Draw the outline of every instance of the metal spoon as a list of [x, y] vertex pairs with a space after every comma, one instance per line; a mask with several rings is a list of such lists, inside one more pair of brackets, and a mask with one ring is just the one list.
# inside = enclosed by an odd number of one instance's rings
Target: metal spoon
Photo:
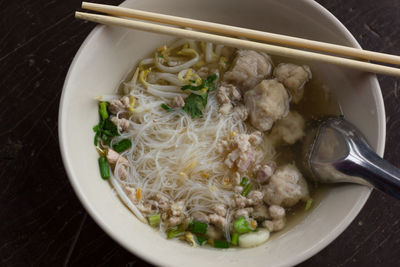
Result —
[[315, 181], [323, 183], [340, 183], [345, 182], [361, 184], [376, 188], [388, 194], [400, 199], [400, 170], [389, 163], [380, 157], [373, 151], [360, 131], [352, 124], [341, 118], [335, 117], [331, 117], [312, 122], [303, 141], [303, 171], [307, 172], [309, 177]]

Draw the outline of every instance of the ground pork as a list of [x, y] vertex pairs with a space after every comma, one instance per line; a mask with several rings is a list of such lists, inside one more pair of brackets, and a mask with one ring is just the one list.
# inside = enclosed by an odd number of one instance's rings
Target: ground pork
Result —
[[286, 214], [285, 213], [285, 209], [279, 206], [275, 205], [271, 205], [268, 210], [269, 210], [269, 213], [272, 219], [280, 219], [284, 218]]
[[175, 107], [179, 108], [184, 106], [185, 105], [184, 98], [183, 100], [182, 96], [177, 96], [175, 97], [174, 97], [173, 101], [172, 106]]
[[262, 223], [262, 226], [268, 230], [268, 231], [273, 232], [281, 230], [284, 228], [286, 223], [285, 219], [279, 219], [277, 220], [267, 220]]
[[126, 111], [126, 109], [130, 107], [129, 98], [128, 96], [125, 96], [120, 99], [115, 99], [110, 101], [109, 103], [108, 110], [114, 115], [120, 112]]
[[191, 215], [194, 220], [197, 221], [205, 223], [209, 223], [209, 218], [205, 213], [198, 211], [196, 211], [191, 214], [193, 215]]
[[262, 184], [266, 184], [269, 180], [269, 179], [273, 174], [275, 170], [276, 166], [277, 165], [273, 162], [269, 162], [262, 165], [257, 165], [255, 169], [256, 178], [259, 183]]
[[214, 225], [218, 228], [222, 230], [224, 230], [226, 226], [226, 218], [217, 214], [210, 214], [209, 217], [210, 223]]
[[220, 154], [225, 151], [229, 152], [224, 162], [229, 168], [233, 168], [234, 164], [238, 168], [239, 172], [243, 172], [247, 170], [251, 163], [255, 161], [256, 157], [255, 148], [253, 148], [262, 141], [261, 137], [261, 133], [257, 131], [251, 134], [236, 134], [228, 141], [225, 140], [220, 142], [217, 146], [217, 150]]
[[237, 219], [241, 217], [245, 217], [247, 220], [252, 213], [254, 209], [251, 207], [246, 207], [248, 208], [244, 208], [236, 210], [234, 214], [234, 219]]
[[263, 220], [271, 218], [270, 217], [268, 209], [265, 204], [260, 204], [255, 206], [251, 215], [253, 219], [261, 221]]
[[221, 216], [226, 216], [227, 211], [225, 205], [221, 204], [215, 204], [215, 206], [214, 204], [212, 208], [215, 212], [215, 213]]
[[121, 163], [126, 163], [128, 162], [126, 158], [122, 156], [118, 153], [112, 149], [111, 148], [107, 148], [106, 153], [106, 158], [109, 164], [114, 165], [118, 162]]
[[124, 118], [119, 118], [115, 116], [111, 116], [110, 120], [118, 127], [118, 129], [120, 132], [128, 130], [130, 126], [130, 121]]
[[[222, 114], [226, 115], [232, 112], [237, 102], [241, 100], [241, 95], [240, 90], [237, 89], [235, 85], [224, 83], [224, 82], [218, 87], [217, 92], [217, 99], [220, 104], [220, 107], [219, 112]], [[241, 112], [243, 111], [238, 111]], [[247, 119], [247, 114], [246, 117]]]

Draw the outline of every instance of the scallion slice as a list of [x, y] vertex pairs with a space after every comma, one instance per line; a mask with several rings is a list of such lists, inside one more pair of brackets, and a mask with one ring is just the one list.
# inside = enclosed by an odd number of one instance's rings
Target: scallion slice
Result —
[[203, 245], [207, 242], [208, 238], [203, 236], [196, 236], [197, 240], [197, 243], [202, 246]]
[[124, 139], [122, 140], [117, 143], [113, 145], [113, 149], [117, 152], [119, 153], [122, 152], [127, 149], [131, 147], [132, 146], [132, 142], [128, 139]]
[[309, 198], [306, 203], [305, 210], [307, 211], [311, 208], [313, 200], [312, 198]]
[[214, 247], [217, 248], [229, 248], [229, 243], [227, 241], [223, 241], [215, 240], [214, 243]]
[[238, 240], [239, 234], [237, 233], [233, 233], [231, 239], [231, 243], [236, 246], [238, 245]]
[[148, 219], [150, 226], [155, 227], [159, 225], [161, 220], [160, 214], [153, 214], [155, 215], [148, 216]]
[[104, 157], [100, 157], [98, 161], [99, 163], [100, 173], [102, 178], [105, 179], [105, 180], [110, 178], [110, 168], [108, 163], [106, 157], [102, 156]]
[[247, 185], [242, 192], [242, 196], [245, 196], [246, 197], [249, 193], [252, 188], [252, 184], [250, 183], [248, 184]]
[[249, 181], [249, 179], [245, 177], [244, 176], [241, 180], [240, 184], [241, 186], [245, 186]]
[[102, 120], [106, 120], [109, 116], [107, 109], [107, 102], [99, 102], [99, 112]]
[[208, 224], [206, 223], [195, 221], [193, 221], [191, 225], [191, 231], [196, 234], [206, 234], [208, 228]]
[[167, 232], [167, 239], [170, 239], [179, 237], [184, 235], [185, 233], [185, 232], [182, 225], [179, 225], [168, 229]]
[[246, 217], [241, 217], [233, 223], [233, 227], [236, 233], [242, 234], [245, 233], [252, 231], [254, 229], [251, 229], [248, 222], [245, 218]]

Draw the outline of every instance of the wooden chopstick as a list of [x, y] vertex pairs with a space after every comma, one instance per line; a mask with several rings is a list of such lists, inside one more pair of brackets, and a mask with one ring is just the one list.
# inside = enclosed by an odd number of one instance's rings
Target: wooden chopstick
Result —
[[215, 23], [191, 19], [168, 15], [115, 6], [100, 4], [86, 2], [82, 2], [82, 8], [89, 10], [100, 12], [115, 16], [119, 16], [140, 19], [183, 27], [187, 27], [226, 35], [231, 35], [237, 37], [243, 37], [251, 39], [295, 47], [303, 48], [345, 56], [374, 61], [400, 65], [400, 56], [387, 54], [344, 46], [300, 38], [285, 35], [277, 34], [238, 27]]
[[102, 15], [92, 14], [81, 12], [75, 12], [75, 17], [79, 19], [85, 20], [108, 25], [118, 26], [150, 32], [177, 36], [178, 37], [209, 42], [220, 44], [243, 49], [249, 49], [269, 53], [269, 54], [305, 60], [317, 61], [337, 65], [368, 72], [393, 76], [400, 76], [400, 69], [344, 58], [327, 55], [306, 51], [283, 47], [261, 43], [245, 40], [229, 37], [194, 31], [156, 24]]

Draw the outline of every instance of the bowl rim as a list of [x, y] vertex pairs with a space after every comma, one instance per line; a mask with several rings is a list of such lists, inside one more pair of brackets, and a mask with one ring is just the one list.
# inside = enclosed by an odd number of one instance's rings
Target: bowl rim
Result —
[[[68, 157], [68, 150], [65, 137], [66, 133], [65, 121], [66, 111], [64, 107], [66, 100], [66, 91], [70, 82], [70, 77], [73, 70], [84, 49], [91, 40], [93, 36], [103, 29], [104, 25], [97, 25], [89, 34], [81, 45], [73, 59], [70, 66], [63, 85], [60, 101], [58, 120], [58, 133], [61, 157], [68, 177], [75, 193], [83, 206], [92, 218], [100, 227], [104, 232], [125, 249], [148, 262], [157, 265], [170, 266], [157, 257], [154, 257], [149, 253], [141, 249], [140, 246], [129, 244], [124, 240], [119, 239], [117, 235], [113, 233], [113, 229], [103, 222], [98, 213], [92, 206], [80, 187], [76, 177], [71, 163]], [[321, 240], [318, 244], [287, 261], [285, 266], [290, 266], [298, 264], [308, 259], [323, 249], [339, 236], [350, 224], [359, 213], [366, 202], [372, 190], [373, 189], [367, 189], [364, 194], [360, 196], [359, 201], [355, 203], [351, 211], [342, 220], [340, 224]], [[377, 101], [378, 131], [378, 139], [376, 153], [383, 158], [386, 138], [385, 109], [382, 93], [376, 74], [370, 77], [377, 89], [374, 93], [376, 103]], [[298, 0], [319, 12], [338, 27], [350, 42], [353, 47], [362, 49], [360, 45], [351, 33], [336, 17], [320, 4], [315, 1]], [[123, 5], [128, 1], [124, 1], [119, 5]]]

